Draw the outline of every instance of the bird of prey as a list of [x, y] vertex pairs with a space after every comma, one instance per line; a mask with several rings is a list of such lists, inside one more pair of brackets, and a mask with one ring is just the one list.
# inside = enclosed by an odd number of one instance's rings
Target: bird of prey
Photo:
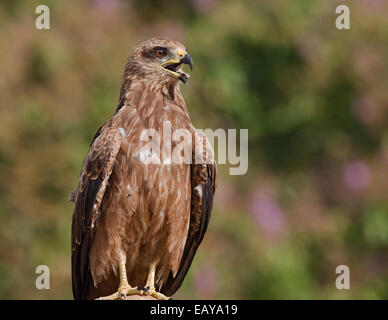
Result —
[[[167, 299], [179, 289], [206, 231], [211, 213], [216, 185], [216, 165], [213, 152], [205, 136], [195, 129], [191, 121], [179, 87], [180, 82], [187, 84], [189, 76], [181, 67], [185, 64], [193, 68], [193, 60], [184, 46], [177, 41], [162, 37], [149, 40], [136, 47], [129, 57], [124, 71], [118, 106], [115, 114], [98, 129], [84, 162], [77, 188], [70, 195], [70, 201], [75, 203], [72, 221], [72, 284], [74, 299], [123, 299], [131, 295], [148, 295], [158, 299]], [[155, 161], [147, 161], [170, 149], [176, 151], [178, 155], [189, 149], [191, 161], [172, 161], [168, 157]], [[175, 133], [182, 129], [193, 136], [189, 139], [178, 139]], [[172, 135], [163, 136], [165, 123], [169, 124]], [[154, 136], [164, 138], [159, 153], [157, 141]], [[146, 133], [153, 132], [153, 136]]]

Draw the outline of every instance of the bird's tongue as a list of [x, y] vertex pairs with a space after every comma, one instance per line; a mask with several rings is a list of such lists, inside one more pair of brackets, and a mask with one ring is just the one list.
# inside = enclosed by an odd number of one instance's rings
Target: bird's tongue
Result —
[[[188, 83], [189, 75], [189, 74], [182, 70], [186, 65], [182, 65], [182, 63], [172, 63], [174, 64], [170, 64], [166, 66], [165, 67], [165, 68], [170, 70], [179, 74], [179, 79], [186, 84]], [[181, 65], [182, 67], [181, 69]]]
[[188, 84], [189, 75], [182, 71], [178, 72], [180, 76], [179, 75], [179, 80], [180, 80], [186, 84]]

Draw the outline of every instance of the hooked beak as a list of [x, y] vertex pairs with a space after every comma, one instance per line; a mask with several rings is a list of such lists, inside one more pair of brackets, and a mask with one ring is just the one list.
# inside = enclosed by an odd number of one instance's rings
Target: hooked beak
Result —
[[191, 56], [187, 53], [186, 53], [183, 58], [182, 57], [179, 61], [182, 65], [182, 63], [185, 64], [189, 65], [191, 73], [193, 69], [193, 61]]
[[161, 64], [161, 67], [175, 77], [182, 81], [183, 83], [188, 84], [188, 80], [190, 76], [187, 73], [183, 72], [181, 68], [182, 64], [186, 64], [190, 67], [190, 71], [194, 70], [193, 69], [193, 61], [190, 55], [186, 52], [182, 50], [178, 50], [177, 55], [182, 58], [178, 59], [173, 59], [168, 61]]

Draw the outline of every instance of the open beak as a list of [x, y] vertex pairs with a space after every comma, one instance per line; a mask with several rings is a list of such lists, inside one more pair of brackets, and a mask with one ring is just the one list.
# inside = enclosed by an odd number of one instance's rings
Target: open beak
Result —
[[161, 65], [162, 68], [180, 80], [184, 83], [187, 84], [190, 76], [186, 73], [182, 71], [181, 66], [182, 68], [182, 64], [186, 64], [190, 67], [190, 71], [194, 70], [193, 69], [193, 61], [191, 57], [188, 53], [182, 53], [178, 52], [178, 55], [182, 57], [179, 59], [173, 59], [163, 63]]

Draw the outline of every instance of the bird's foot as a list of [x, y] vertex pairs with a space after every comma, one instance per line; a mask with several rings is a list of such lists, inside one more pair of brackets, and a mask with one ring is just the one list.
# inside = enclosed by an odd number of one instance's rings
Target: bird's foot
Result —
[[128, 285], [122, 285], [124, 286], [120, 286], [117, 292], [111, 295], [97, 298], [96, 300], [125, 300], [127, 296], [134, 295], [144, 295], [146, 291], [141, 289], [137, 287], [132, 287]]
[[148, 285], [148, 286], [140, 289], [145, 290], [148, 295], [154, 297], [155, 299], [162, 300], [170, 300], [170, 298], [166, 296], [161, 293], [157, 292], [155, 288]]

